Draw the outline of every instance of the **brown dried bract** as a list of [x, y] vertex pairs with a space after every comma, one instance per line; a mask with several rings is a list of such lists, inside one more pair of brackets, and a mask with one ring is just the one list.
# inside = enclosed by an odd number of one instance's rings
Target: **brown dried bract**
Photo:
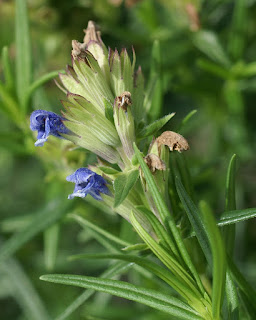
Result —
[[102, 42], [101, 38], [101, 34], [96, 25], [93, 21], [89, 21], [88, 24], [87, 29], [84, 29], [85, 35], [83, 41], [83, 43], [81, 43], [76, 40], [72, 40], [72, 51], [71, 53], [74, 60], [85, 60], [86, 56], [86, 52], [85, 51], [87, 48], [88, 44], [92, 41], [96, 42], [101, 44]]
[[169, 147], [170, 151], [172, 151], [176, 150], [179, 152], [185, 151], [189, 149], [189, 145], [186, 139], [181, 135], [175, 132], [171, 131], [165, 131], [156, 139], [158, 146], [159, 149], [162, 146], [160, 145], [165, 145]]
[[128, 106], [132, 105], [131, 94], [130, 92], [126, 91], [124, 92], [120, 95], [121, 96], [116, 97], [116, 103], [118, 107], [118, 108], [122, 108], [123, 110], [127, 111]]
[[153, 173], [157, 170], [166, 170], [166, 166], [164, 162], [158, 156], [154, 154], [148, 154], [144, 159], [144, 160], [152, 173]]
[[88, 24], [87, 29], [84, 29], [85, 35], [83, 41], [86, 45], [91, 41], [99, 42], [100, 43], [102, 42], [101, 37], [101, 31], [100, 33], [99, 29], [93, 21], [89, 21]]
[[86, 56], [86, 51], [85, 53], [86, 48], [86, 44], [84, 43], [80, 43], [76, 40], [72, 40], [72, 51], [71, 53], [74, 60], [85, 60]]

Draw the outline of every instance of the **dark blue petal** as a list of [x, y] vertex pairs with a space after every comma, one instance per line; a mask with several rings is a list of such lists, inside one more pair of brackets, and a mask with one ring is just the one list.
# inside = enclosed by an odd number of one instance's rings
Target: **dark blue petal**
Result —
[[44, 142], [46, 142], [50, 134], [51, 135], [55, 136], [61, 138], [63, 137], [59, 134], [69, 134], [70, 132], [65, 126], [62, 122], [66, 119], [52, 112], [44, 110], [36, 110], [31, 114], [30, 119], [30, 127], [33, 131], [37, 130], [38, 132], [37, 140], [35, 144], [37, 146], [43, 146]]
[[66, 180], [75, 183], [75, 187], [74, 190], [72, 194], [68, 196], [68, 199], [72, 199], [75, 197], [80, 197], [84, 198], [87, 194], [89, 194], [94, 198], [97, 200], [102, 200], [100, 193], [108, 194], [109, 195], [110, 193], [106, 185], [107, 183], [103, 177], [90, 170], [87, 168], [81, 168], [77, 170], [76, 171], [76, 172], [66, 178]]

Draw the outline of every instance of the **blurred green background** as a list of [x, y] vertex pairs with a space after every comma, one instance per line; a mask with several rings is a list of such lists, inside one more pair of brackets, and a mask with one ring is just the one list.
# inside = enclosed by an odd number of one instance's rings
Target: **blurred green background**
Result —
[[[239, 162], [237, 173], [237, 208], [256, 207], [256, 164], [255, 160], [256, 134], [255, 126], [256, 70], [256, 0], [201, 0], [196, 1], [174, 0], [78, 0], [72, 1], [48, 0], [29, 0], [28, 11], [31, 41], [33, 80], [49, 72], [64, 69], [66, 65], [71, 63], [71, 39], [82, 41], [83, 33], [89, 20], [93, 20], [100, 26], [104, 43], [113, 48], [127, 47], [131, 55], [133, 45], [137, 59], [137, 66], [141, 65], [147, 84], [157, 75], [160, 95], [153, 96], [154, 102], [160, 106], [156, 114], [148, 115], [152, 120], [169, 113], [176, 112], [166, 129], [178, 131], [181, 120], [191, 111], [198, 110], [181, 131], [191, 145], [186, 157], [194, 186], [196, 200], [206, 199], [217, 215], [224, 211], [225, 175], [229, 159], [236, 152]], [[38, 234], [16, 250], [11, 260], [7, 260], [0, 266], [0, 301], [1, 319], [35, 319], [24, 295], [36, 291], [51, 316], [56, 317], [82, 291], [75, 288], [40, 283], [39, 275], [49, 272], [97, 275], [104, 270], [108, 262], [69, 262], [66, 257], [76, 253], [101, 251], [105, 250], [93, 238], [90, 232], [81, 231], [80, 227], [65, 217], [61, 219], [61, 228], [57, 225]], [[59, 141], [42, 150], [30, 147], [20, 128], [14, 124], [2, 108], [0, 112], [0, 202], [1, 214], [0, 227], [2, 243], [26, 227], [33, 218], [34, 213], [42, 210], [49, 201], [60, 195], [65, 199], [73, 188], [64, 180], [69, 167], [76, 169], [86, 163], [93, 163], [95, 158], [78, 151], [70, 154], [65, 148], [65, 142], [61, 142], [62, 148], [58, 149]], [[142, 306], [112, 298], [110, 305], [104, 295], [97, 294], [95, 298], [77, 310], [69, 319], [162, 319], [167, 319], [167, 316], [154, 313]], [[256, 224], [255, 219], [238, 225], [236, 252], [235, 256], [244, 273], [255, 285], [255, 256]], [[14, 73], [18, 57], [15, 42], [15, 1], [1, 1], [0, 2], [0, 49], [8, 45], [11, 64]], [[35, 91], [30, 102], [25, 125], [29, 127], [29, 114], [35, 109], [45, 109], [59, 112], [64, 95], [51, 80]], [[78, 199], [76, 205], [85, 216], [117, 235], [127, 227], [118, 216], [105, 213]], [[154, 283], [149, 280], [142, 279], [132, 270], [127, 276], [129, 281], [155, 287]], [[161, 49], [161, 60], [156, 61], [152, 46], [155, 40], [159, 41]], [[4, 81], [3, 64], [0, 64], [0, 80]], [[0, 89], [0, 106], [4, 104]], [[53, 238], [59, 231], [59, 241]], [[27, 288], [24, 293], [18, 286]], [[48, 245], [54, 242], [57, 247]]]

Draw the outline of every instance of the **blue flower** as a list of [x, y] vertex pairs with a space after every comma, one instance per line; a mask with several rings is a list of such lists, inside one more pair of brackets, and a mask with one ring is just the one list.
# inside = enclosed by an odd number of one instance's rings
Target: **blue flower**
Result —
[[55, 137], [64, 138], [59, 134], [67, 134], [71, 132], [64, 126], [63, 122], [64, 118], [52, 112], [51, 112], [44, 110], [36, 110], [31, 114], [30, 119], [30, 126], [31, 130], [35, 131], [36, 129], [38, 132], [37, 141], [35, 142], [35, 146], [43, 146], [44, 144], [47, 140], [49, 136], [50, 135], [57, 136]]
[[110, 195], [110, 193], [106, 185], [107, 183], [103, 177], [90, 170], [87, 168], [81, 168], [77, 170], [72, 174], [66, 178], [67, 181], [75, 183], [75, 187], [73, 193], [67, 197], [69, 198], [67, 199], [72, 199], [75, 197], [79, 197], [84, 198], [88, 194], [89, 194], [94, 198], [97, 200], [102, 200], [100, 193], [104, 193], [105, 194]]

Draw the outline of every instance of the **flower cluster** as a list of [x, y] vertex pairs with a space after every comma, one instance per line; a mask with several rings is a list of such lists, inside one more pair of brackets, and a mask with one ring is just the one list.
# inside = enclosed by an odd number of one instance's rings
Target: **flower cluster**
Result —
[[[61, 101], [64, 108], [61, 116], [49, 111], [37, 110], [32, 113], [30, 119], [30, 129], [38, 132], [36, 146], [43, 146], [48, 139], [50, 135], [68, 140], [81, 147], [90, 151], [98, 156], [99, 164], [93, 171], [87, 168], [80, 168], [74, 173], [67, 177], [67, 181], [75, 183], [74, 191], [68, 198], [80, 197], [84, 198], [89, 194], [97, 200], [106, 200], [113, 207], [119, 207], [115, 210], [129, 220], [129, 214], [136, 204], [141, 205], [142, 201], [133, 187], [136, 183], [139, 173], [139, 166], [134, 161], [134, 154], [133, 143], [137, 143], [136, 137], [142, 133], [142, 138], [148, 137], [143, 132], [148, 132], [144, 119], [146, 112], [144, 105], [144, 81], [140, 66], [136, 72], [135, 67], [136, 59], [134, 49], [132, 63], [125, 48], [120, 53], [116, 50], [107, 49], [101, 39], [100, 34], [93, 22], [89, 21], [83, 43], [72, 40], [72, 66], [68, 66], [66, 72], [58, 75], [62, 84], [57, 84], [66, 94], [67, 100]], [[186, 141], [183, 137], [170, 132], [154, 140], [145, 161], [153, 173], [157, 170], [165, 170], [166, 166], [161, 157], [161, 145], [167, 145], [172, 150], [187, 150]], [[158, 130], [171, 118], [173, 114], [158, 122], [162, 125], [157, 125]], [[111, 195], [115, 193], [115, 198], [102, 196]], [[114, 169], [112, 164], [119, 168], [119, 170]], [[183, 143], [183, 147], [179, 145]], [[124, 184], [128, 184], [129, 188]]]

